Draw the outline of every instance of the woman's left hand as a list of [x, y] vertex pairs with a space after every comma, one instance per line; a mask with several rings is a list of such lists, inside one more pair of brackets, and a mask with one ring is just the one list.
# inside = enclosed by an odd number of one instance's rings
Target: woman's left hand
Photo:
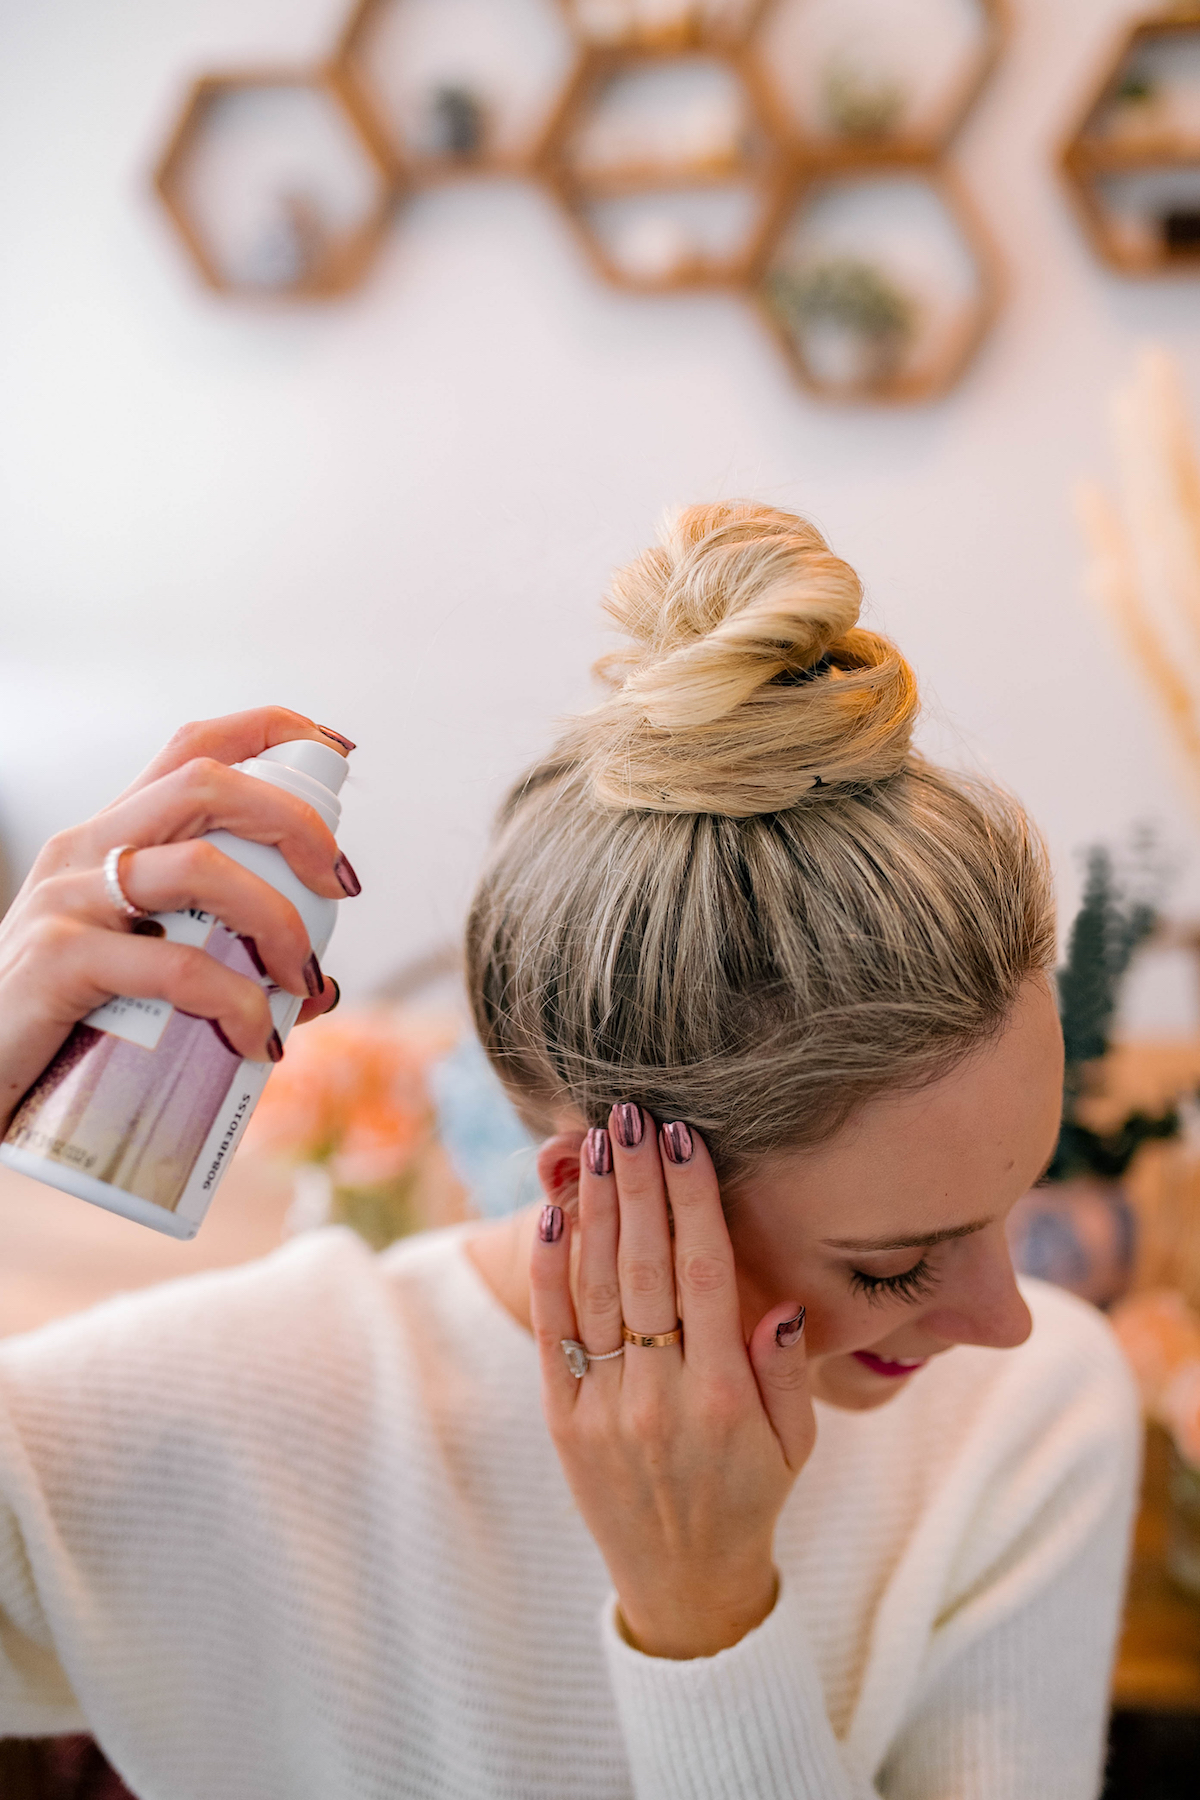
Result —
[[[545, 1409], [551, 1433], [575, 1499], [610, 1571], [629, 1640], [647, 1654], [677, 1659], [710, 1655], [737, 1642], [772, 1610], [776, 1589], [772, 1542], [778, 1514], [816, 1439], [802, 1331], [802, 1310], [795, 1301], [776, 1306], [760, 1320], [747, 1343], [743, 1335], [733, 1254], [712, 1162], [699, 1135], [676, 1123], [657, 1133], [650, 1115], [626, 1105], [612, 1109], [610, 1130], [588, 1133], [580, 1163], [577, 1255], [572, 1299], [571, 1224], [560, 1206], [546, 1207], [531, 1255], [531, 1312], [541, 1360]], [[683, 1342], [649, 1349], [629, 1342], [620, 1358], [592, 1363], [581, 1380], [573, 1377], [561, 1342], [575, 1339], [598, 1357], [622, 1344], [622, 1323], [641, 1335], [670, 1333], [681, 1317]]]

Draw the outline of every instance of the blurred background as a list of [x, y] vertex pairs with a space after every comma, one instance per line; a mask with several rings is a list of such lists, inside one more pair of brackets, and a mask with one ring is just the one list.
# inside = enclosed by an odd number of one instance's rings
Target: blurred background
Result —
[[[1193, 823], [1148, 695], [1084, 594], [1085, 549], [1071, 508], [1074, 482], [1108, 475], [1107, 406], [1143, 339], [1169, 348], [1200, 408], [1200, 285], [1194, 273], [1131, 277], [1103, 263], [1073, 210], [1058, 152], [1109, 68], [1120, 29], [1143, 11], [1120, 0], [1014, 0], [1001, 53], [943, 160], [966, 194], [995, 262], [995, 317], [960, 379], [938, 398], [846, 405], [810, 393], [752, 304], [731, 290], [632, 291], [605, 284], [549, 182], [459, 170], [402, 194], [355, 286], [328, 299], [211, 290], [151, 181], [198, 75], [318, 65], [347, 25], [346, 0], [116, 0], [111, 6], [10, 0], [0, 9], [0, 242], [0, 579], [0, 832], [18, 877], [47, 833], [107, 801], [181, 719], [275, 700], [298, 707], [357, 740], [343, 836], [366, 891], [342, 919], [332, 966], [352, 996], [457, 930], [496, 796], [588, 693], [588, 667], [602, 645], [599, 599], [610, 569], [647, 543], [665, 506], [744, 493], [810, 514], [866, 579], [872, 623], [896, 636], [918, 669], [926, 700], [925, 740], [940, 754], [989, 770], [1020, 793], [1050, 837], [1069, 918], [1080, 890], [1079, 848], [1153, 819], [1179, 861], [1178, 904], [1200, 903]], [[827, 91], [839, 54], [886, 113], [889, 80], [923, 104], [927, 81], [979, 28], [974, 0], [777, 0], [759, 59], [787, 106], [807, 63], [789, 44], [808, 5], [825, 18], [816, 66]], [[449, 21], [451, 52], [417, 65], [430, 89], [473, 85], [500, 114], [512, 55], [500, 18], [540, 71], [533, 125], [564, 87], [573, 59], [552, 0], [409, 0]], [[238, 231], [248, 204], [235, 142], [232, 166], [209, 171]], [[642, 274], [670, 264], [671, 234], [631, 231]], [[1178, 983], [1161, 983], [1152, 1004], [1177, 1025]], [[417, 89], [409, 134], [430, 136]], [[902, 22], [896, 49], [878, 22]]]
[[[869, 624], [897, 637], [923, 685], [925, 748], [1014, 788], [1047, 834], [1060, 887], [1070, 1073], [1052, 1196], [1030, 1196], [1014, 1243], [1024, 1266], [1119, 1307], [1151, 1417], [1148, 1483], [1117, 1686], [1112, 1796], [1193, 1792], [1200, 1671], [1200, 461], [1200, 7], [1093, 0], [211, 0], [0, 0], [0, 856], [7, 899], [46, 836], [108, 802], [182, 720], [278, 701], [356, 740], [341, 839], [365, 886], [344, 911], [328, 964], [348, 996], [338, 1023], [293, 1049], [196, 1245], [180, 1244], [5, 1171], [0, 1184], [0, 1334], [22, 1330], [109, 1292], [268, 1251], [285, 1232], [342, 1216], [372, 1240], [527, 1198], [528, 1146], [461, 1040], [450, 963], [493, 810], [504, 789], [589, 695], [608, 573], [647, 544], [667, 507], [743, 495], [808, 514], [865, 577]], [[382, 996], [415, 1001], [423, 1017], [369, 1011]]]

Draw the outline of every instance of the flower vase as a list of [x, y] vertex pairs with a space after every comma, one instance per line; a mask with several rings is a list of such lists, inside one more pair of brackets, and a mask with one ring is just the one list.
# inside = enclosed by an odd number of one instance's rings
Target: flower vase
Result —
[[396, 1240], [424, 1227], [426, 1222], [418, 1207], [418, 1169], [410, 1167], [398, 1175], [375, 1183], [351, 1186], [334, 1186], [332, 1193], [330, 1223], [349, 1225], [375, 1250], [382, 1250]]
[[1010, 1215], [1008, 1229], [1011, 1253], [1017, 1271], [1058, 1285], [1101, 1307], [1107, 1307], [1127, 1293], [1133, 1272], [1136, 1243], [1136, 1217], [1121, 1182], [1088, 1175], [1035, 1188], [1024, 1195]]

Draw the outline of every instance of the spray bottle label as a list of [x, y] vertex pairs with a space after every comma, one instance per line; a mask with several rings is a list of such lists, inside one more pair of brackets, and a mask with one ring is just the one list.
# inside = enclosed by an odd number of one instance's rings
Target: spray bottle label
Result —
[[[128, 1042], [151, 1050], [156, 1048], [175, 1010], [167, 1000], [115, 996], [86, 1015], [84, 1023]], [[154, 915], [168, 941], [204, 948], [218, 922], [215, 915], [196, 909]]]
[[[248, 1062], [216, 1035], [208, 1020], [191, 1017], [166, 1003], [115, 997], [77, 1025], [53, 1061], [24, 1098], [5, 1137], [15, 1147], [60, 1164], [173, 1212], [196, 1189], [206, 1203], [265, 1081], [271, 1065]], [[253, 945], [203, 912], [158, 915], [170, 940], [198, 945], [217, 961], [267, 988], [273, 1016], [287, 1028], [294, 1019], [300, 1002], [270, 984]]]

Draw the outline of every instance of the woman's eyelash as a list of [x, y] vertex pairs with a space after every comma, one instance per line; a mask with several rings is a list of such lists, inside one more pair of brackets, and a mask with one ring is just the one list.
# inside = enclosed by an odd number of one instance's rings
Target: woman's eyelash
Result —
[[926, 1296], [934, 1286], [936, 1279], [927, 1259], [923, 1256], [913, 1268], [892, 1276], [874, 1276], [858, 1269], [851, 1272], [851, 1287], [856, 1292], [865, 1294], [869, 1301], [876, 1302], [886, 1298], [897, 1297], [913, 1302]]

